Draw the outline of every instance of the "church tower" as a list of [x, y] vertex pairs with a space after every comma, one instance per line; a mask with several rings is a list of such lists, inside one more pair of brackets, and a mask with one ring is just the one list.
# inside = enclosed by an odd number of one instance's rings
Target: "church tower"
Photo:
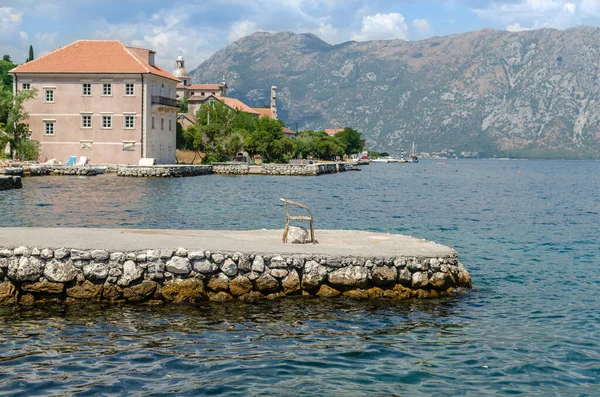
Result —
[[271, 89], [271, 104], [270, 104], [272, 115], [274, 119], [278, 119], [277, 112], [276, 93], [277, 88], [276, 86], [272, 86]]
[[172, 74], [179, 79], [184, 86], [189, 86], [191, 83], [191, 77], [187, 71], [184, 64], [184, 59], [182, 55], [181, 55], [177, 57], [176, 62], [176, 68], [173, 72]]

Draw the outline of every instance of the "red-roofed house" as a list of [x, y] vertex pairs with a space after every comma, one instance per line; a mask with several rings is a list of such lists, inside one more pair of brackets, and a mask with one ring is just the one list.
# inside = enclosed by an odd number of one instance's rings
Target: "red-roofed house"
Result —
[[338, 133], [344, 131], [344, 129], [327, 129], [323, 130], [330, 136], [333, 136]]
[[155, 158], [158, 163], [175, 163], [176, 112], [177, 108], [176, 92], [177, 78], [154, 63], [155, 51], [127, 46], [119, 41], [79, 40], [11, 70], [14, 91], [35, 89], [39, 92], [34, 99], [25, 102], [24, 106], [29, 115], [28, 121], [31, 131], [31, 138], [41, 142], [40, 161], [55, 158], [60, 161], [65, 161], [71, 156], [86, 156], [90, 163], [137, 164], [141, 158]]

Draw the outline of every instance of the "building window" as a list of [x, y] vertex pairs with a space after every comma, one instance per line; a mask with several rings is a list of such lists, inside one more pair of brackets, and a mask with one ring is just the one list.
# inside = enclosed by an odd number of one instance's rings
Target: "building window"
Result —
[[215, 95], [215, 92], [211, 92], [211, 95]]
[[93, 141], [86, 140], [82, 140], [81, 142], [80, 140], [80, 149], [83, 150], [92, 150], [92, 147]]
[[82, 86], [82, 95], [85, 96], [91, 96], [92, 94], [92, 88], [91, 83], [83, 83]]
[[211, 100], [209, 101], [209, 105], [214, 107], [214, 102], [215, 101]]
[[54, 89], [45, 89], [45, 102], [49, 103], [53, 103], [54, 101]]
[[124, 128], [127, 129], [133, 129], [135, 128], [134, 123], [134, 116], [132, 115], [125, 115], [124, 118]]
[[111, 129], [112, 127], [112, 116], [104, 115], [102, 117], [102, 128], [105, 129]]
[[44, 122], [45, 126], [45, 135], [48, 135], [53, 136], [55, 132], [55, 122], [53, 121], [46, 121]]
[[134, 96], [135, 94], [135, 88], [134, 83], [126, 83], [125, 86], [125, 95], [128, 96]]
[[135, 149], [135, 142], [123, 142], [123, 151], [134, 151]]
[[92, 124], [91, 115], [82, 115], [81, 124], [82, 128], [91, 128], [92, 126]]
[[30, 84], [31, 83], [22, 83], [22, 90], [29, 90], [31, 89]]
[[201, 92], [201, 96], [205, 96], [205, 92]]
[[164, 130], [164, 118], [161, 118], [161, 130]]
[[103, 83], [103, 96], [111, 96], [112, 94], [112, 84], [110, 83]]
[[169, 131], [172, 131], [172, 120], [169, 120], [168, 123], [168, 127]]
[[155, 119], [156, 118], [152, 117], [151, 124], [151, 128], [154, 129], [155, 129]]

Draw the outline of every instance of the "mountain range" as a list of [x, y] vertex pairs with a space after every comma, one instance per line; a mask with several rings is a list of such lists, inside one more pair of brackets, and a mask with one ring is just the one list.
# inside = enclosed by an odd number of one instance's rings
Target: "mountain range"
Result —
[[193, 82], [201, 83], [218, 82], [224, 77], [229, 87], [229, 95], [256, 107], [270, 103], [270, 86], [278, 86], [278, 115], [290, 128], [298, 130], [352, 127], [360, 131], [371, 149], [393, 153], [408, 150], [414, 140], [420, 152], [478, 152], [481, 157], [600, 159], [600, 87], [598, 82], [600, 57], [600, 29], [593, 27], [578, 27], [567, 30], [545, 29], [517, 32], [488, 29], [419, 41], [392, 40], [359, 42], [351, 41], [332, 46], [312, 34], [258, 32], [240, 39], [217, 52], [191, 72]]

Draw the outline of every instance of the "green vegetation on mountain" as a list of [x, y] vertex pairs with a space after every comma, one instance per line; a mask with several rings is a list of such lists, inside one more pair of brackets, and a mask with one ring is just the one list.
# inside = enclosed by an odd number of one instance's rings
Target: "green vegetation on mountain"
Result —
[[311, 34], [276, 33], [257, 33], [243, 38], [216, 53], [191, 73], [195, 82], [215, 82], [226, 76], [230, 95], [256, 107], [268, 102], [272, 85], [278, 86], [278, 115], [288, 124], [298, 123], [300, 130], [318, 130], [351, 125], [362, 132], [368, 147], [397, 155], [403, 149], [408, 151], [413, 141], [424, 152], [478, 152], [481, 157], [565, 158], [600, 158], [600, 28], [580, 27], [563, 31], [551, 29], [517, 32], [498, 31], [489, 29], [413, 42], [400, 40], [357, 42], [330, 45]]

